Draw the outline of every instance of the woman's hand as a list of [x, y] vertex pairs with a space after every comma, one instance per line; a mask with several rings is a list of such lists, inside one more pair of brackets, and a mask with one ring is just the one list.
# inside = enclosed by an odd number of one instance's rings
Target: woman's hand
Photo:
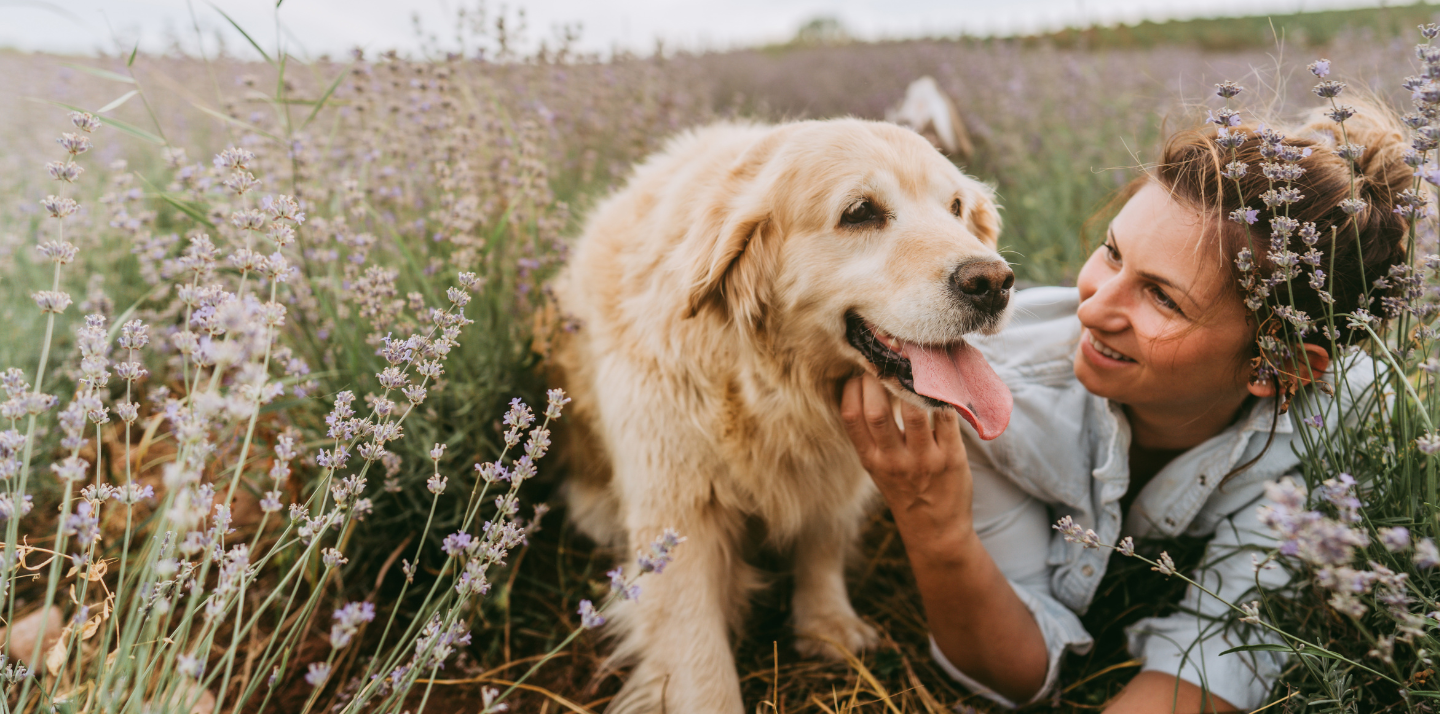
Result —
[[966, 451], [960, 435], [958, 413], [949, 409], [933, 412], [933, 427], [926, 411], [902, 401], [900, 405], [904, 431], [897, 427], [890, 394], [877, 378], [867, 373], [848, 381], [844, 387], [840, 416], [863, 464], [894, 514], [903, 535], [931, 542], [972, 535], [972, 490]]
[[972, 478], [955, 411], [934, 412], [934, 427], [923, 410], [901, 403], [903, 434], [895, 422], [891, 397], [877, 378], [866, 374], [846, 382], [841, 403], [841, 418], [862, 462], [889, 505], [906, 550], [926, 611], [933, 639], [952, 664], [971, 677], [1016, 702], [1029, 701], [1044, 684], [1049, 661], [1045, 640], [1034, 618], [985, 549], [974, 530], [972, 515]]

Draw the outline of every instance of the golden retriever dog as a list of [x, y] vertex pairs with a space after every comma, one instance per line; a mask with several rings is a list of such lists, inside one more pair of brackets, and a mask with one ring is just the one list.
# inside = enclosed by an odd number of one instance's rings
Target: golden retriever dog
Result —
[[833, 657], [873, 645], [878, 633], [855, 613], [845, 589], [845, 562], [873, 501], [874, 489], [842, 427], [838, 403], [842, 382], [864, 369], [879, 375], [899, 398], [934, 409], [953, 404], [984, 438], [993, 438], [1009, 423], [1010, 393], [963, 335], [1000, 329], [1014, 277], [995, 249], [999, 220], [990, 189], [965, 175], [915, 132], [887, 123], [845, 119], [768, 125], [724, 123], [682, 134], [636, 169], [627, 186], [595, 208], [555, 289], [561, 310], [580, 325], [554, 348], [556, 375], [575, 401], [567, 413], [570, 515], [594, 539], [636, 552], [671, 527], [687, 538], [664, 573], [645, 577], [639, 599], [621, 602], [610, 617], [619, 641], [615, 660], [636, 665], [608, 712], [742, 713], [743, 707], [731, 642], [759, 577], [740, 555], [747, 531], [762, 525], [766, 544], [794, 554], [793, 624], [801, 654]]

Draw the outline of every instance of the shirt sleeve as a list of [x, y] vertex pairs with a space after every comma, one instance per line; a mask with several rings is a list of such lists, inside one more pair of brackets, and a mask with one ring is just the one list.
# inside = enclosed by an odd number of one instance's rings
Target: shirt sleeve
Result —
[[[1182, 600], [1179, 611], [1166, 617], [1146, 618], [1127, 628], [1128, 644], [1131, 654], [1144, 660], [1142, 671], [1163, 672], [1192, 683], [1242, 710], [1250, 711], [1262, 705], [1285, 663], [1283, 652], [1252, 652], [1222, 653], [1234, 647], [1259, 643], [1280, 644], [1280, 638], [1258, 626], [1238, 622], [1227, 604], [1191, 585]], [[1204, 563], [1191, 577], [1224, 600], [1238, 605], [1256, 600], [1256, 582], [1268, 590], [1285, 586], [1289, 575], [1273, 563], [1256, 572], [1252, 555], [1259, 556], [1276, 545], [1274, 539], [1259, 521], [1256, 508], [1266, 501], [1261, 498], [1221, 521], [1206, 550]]]
[[974, 518], [977, 535], [1017, 595], [1034, 617], [1046, 644], [1048, 663], [1044, 685], [1028, 702], [1013, 702], [973, 679], [952, 664], [931, 637], [931, 654], [943, 671], [971, 691], [1008, 708], [1031, 703], [1047, 697], [1057, 683], [1062, 656], [1066, 651], [1088, 652], [1094, 642], [1076, 614], [1050, 595], [1051, 566], [1046, 563], [1051, 532], [1048, 510], [1044, 503], [1026, 494], [980, 459], [971, 459], [974, 490]]

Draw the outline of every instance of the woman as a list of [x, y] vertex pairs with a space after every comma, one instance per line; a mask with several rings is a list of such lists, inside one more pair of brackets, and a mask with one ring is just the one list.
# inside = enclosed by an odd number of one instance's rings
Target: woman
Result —
[[[1367, 107], [1344, 125], [1349, 142], [1369, 147], [1357, 162], [1357, 193], [1369, 206], [1352, 217], [1339, 204], [1351, 196], [1351, 170], [1335, 150], [1342, 127], [1318, 115], [1282, 140], [1304, 174], [1294, 185], [1304, 197], [1265, 209], [1272, 184], [1260, 167], [1285, 159], [1272, 133], [1253, 126], [1187, 131], [1170, 138], [1155, 169], [1128, 185], [1104, 240], [1079, 273], [1076, 289], [1040, 288], [1016, 293], [1012, 326], [979, 345], [1015, 395], [1015, 408], [1007, 433], [988, 443], [963, 434], [952, 410], [933, 416], [904, 404], [898, 426], [887, 391], [868, 374], [845, 385], [841, 415], [860, 456], [893, 513], [928, 614], [934, 657], [946, 671], [973, 690], [1009, 707], [1042, 699], [1054, 690], [1063, 653], [1087, 651], [1093, 640], [1080, 623], [1107, 565], [1108, 549], [1081, 549], [1050, 529], [1056, 518], [1068, 516], [1107, 545], [1132, 537], [1202, 536], [1211, 538], [1195, 579], [1232, 602], [1247, 602], [1257, 579], [1269, 588], [1285, 584], [1280, 568], [1256, 570], [1246, 549], [1261, 553], [1273, 543], [1255, 515], [1267, 482], [1297, 471], [1300, 419], [1324, 407], [1316, 380], [1334, 381], [1333, 350], [1364, 338], [1338, 319], [1336, 333], [1313, 328], [1286, 353], [1268, 341], [1264, 360], [1258, 346], [1278, 304], [1323, 317], [1327, 293], [1336, 316], [1364, 308], [1381, 315], [1381, 292], [1370, 283], [1404, 258], [1405, 220], [1394, 213], [1394, 197], [1412, 182], [1399, 125], [1380, 108]], [[1258, 629], [1219, 622], [1228, 607], [1191, 587], [1176, 614], [1142, 621], [1128, 630], [1130, 651], [1145, 662], [1141, 671], [1106, 709], [1108, 713], [1245, 711], [1261, 705], [1284, 662], [1277, 654], [1221, 652], [1267, 638]], [[1252, 314], [1240, 284], [1273, 269], [1270, 218], [1284, 214], [1313, 225], [1279, 249], [1300, 253], [1318, 244], [1327, 274], [1279, 285], [1267, 308]], [[1333, 421], [1374, 372], [1346, 356], [1340, 409], [1325, 410]], [[1293, 412], [1283, 414], [1277, 399], [1299, 388]], [[1242, 177], [1233, 169], [1236, 159], [1253, 167]], [[1237, 131], [1247, 138], [1231, 153]]]

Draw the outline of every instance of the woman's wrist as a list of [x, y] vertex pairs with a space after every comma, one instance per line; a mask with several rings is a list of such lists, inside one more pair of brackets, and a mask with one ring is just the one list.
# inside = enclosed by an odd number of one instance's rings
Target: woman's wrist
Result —
[[892, 512], [898, 530], [910, 559], [915, 564], [947, 565], [951, 567], [962, 566], [973, 558], [974, 550], [982, 547], [968, 514], [961, 518], [952, 511], [938, 513], [928, 510], [909, 509], [897, 510], [892, 507]]

